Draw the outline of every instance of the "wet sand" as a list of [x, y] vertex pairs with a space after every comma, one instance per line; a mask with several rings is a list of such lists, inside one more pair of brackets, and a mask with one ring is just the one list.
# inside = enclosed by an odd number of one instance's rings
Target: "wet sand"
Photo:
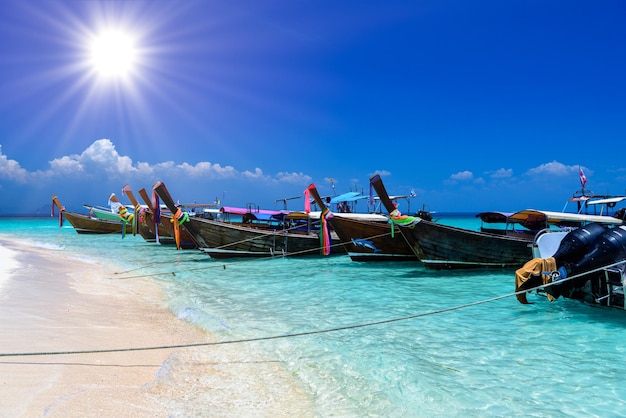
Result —
[[114, 417], [219, 416], [240, 417], [244, 416], [269, 417], [313, 416], [311, 399], [280, 363], [251, 346], [233, 344], [201, 347], [103, 353], [28, 355], [22, 354], [160, 346], [213, 341], [212, 336], [168, 312], [160, 286], [149, 279], [117, 280], [111, 267], [67, 258], [59, 251], [45, 250], [0, 238], [0, 247], [17, 251], [19, 267], [12, 274], [13, 266], [0, 271], [0, 354], [14, 353], [23, 355], [0, 356], [0, 417], [64, 417], [71, 416]]

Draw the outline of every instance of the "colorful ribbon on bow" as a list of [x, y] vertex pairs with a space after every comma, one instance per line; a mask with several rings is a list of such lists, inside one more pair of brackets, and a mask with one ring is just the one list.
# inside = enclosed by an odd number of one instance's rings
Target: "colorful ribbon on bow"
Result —
[[396, 209], [390, 213], [390, 217], [393, 223], [400, 225], [398, 226], [406, 227], [410, 228], [421, 221], [422, 219], [418, 217], [403, 215]]
[[129, 212], [127, 208], [123, 205], [120, 205], [118, 209], [118, 213], [121, 220], [122, 220], [123, 226], [122, 234], [122, 238], [124, 238], [126, 233], [126, 225], [127, 223], [131, 224], [132, 227], [133, 225], [133, 231], [134, 229], [134, 214]]
[[331, 245], [330, 230], [327, 221], [334, 216], [332, 212], [326, 207], [322, 212], [320, 218], [321, 223], [320, 232], [320, 240], [321, 246], [323, 250], [323, 255], [329, 255], [331, 251]]

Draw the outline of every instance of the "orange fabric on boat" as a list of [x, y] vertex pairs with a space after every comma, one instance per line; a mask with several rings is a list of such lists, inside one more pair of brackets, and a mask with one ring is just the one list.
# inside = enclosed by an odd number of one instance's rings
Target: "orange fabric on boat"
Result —
[[170, 220], [173, 224], [174, 228], [175, 238], [177, 249], [181, 248], [180, 244], [181, 240], [180, 235], [180, 226], [184, 223], [189, 221], [189, 216], [187, 212], [182, 212], [181, 208], [177, 208], [176, 214], [173, 214]]
[[[551, 282], [551, 273], [556, 271], [556, 263], [555, 258], [551, 257], [546, 259], [542, 258], [535, 258], [529, 261], [522, 267], [516, 271], [516, 292], [523, 288], [523, 285], [533, 276], [541, 276], [541, 281], [544, 285]], [[526, 293], [516, 294], [517, 300], [524, 304], [528, 304], [529, 303], [526, 298]], [[548, 298], [551, 302], [555, 299], [548, 293]]]
[[182, 215], [182, 212], [180, 208], [178, 208], [176, 213], [172, 216], [172, 220], [174, 228], [175, 237], [175, 241], [177, 249], [180, 250], [181, 246], [180, 245], [180, 224], [178, 220]]

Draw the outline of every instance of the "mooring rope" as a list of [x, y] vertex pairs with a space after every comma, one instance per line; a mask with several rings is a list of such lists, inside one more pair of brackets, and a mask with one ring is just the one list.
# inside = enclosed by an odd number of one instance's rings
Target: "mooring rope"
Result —
[[[278, 257], [283, 258], [292, 257], [296, 257], [307, 254], [310, 255], [315, 251], [321, 252], [322, 248], [321, 246], [310, 250], [305, 250], [297, 252], [293, 252], [277, 255], [273, 255], [269, 253], [253, 257], [247, 257], [243, 258], [235, 257], [230, 258], [227, 262], [221, 262], [218, 264], [213, 264], [206, 266], [186, 269], [180, 272], [170, 271], [152, 273], [123, 277], [116, 277], [115, 279], [123, 280], [156, 276], [161, 276], [165, 275], [170, 276], [175, 276], [180, 273], [213, 269], [213, 268], [226, 269], [226, 267], [233, 264], [237, 264], [264, 261], [273, 259]], [[112, 274], [122, 274], [142, 269], [153, 265], [154, 263], [133, 269], [114, 273]], [[380, 237], [391, 235], [389, 231], [388, 233], [374, 235], [363, 239], [368, 240]], [[350, 243], [348, 242], [340, 242], [331, 245], [331, 248], [339, 247]], [[183, 260], [186, 261], [201, 261], [199, 260]], [[220, 259], [212, 259], [216, 261]]]
[[[186, 262], [203, 261], [207, 258], [191, 258], [189, 259], [180, 260], [172, 261], [170, 258], [169, 260], [155, 261], [151, 263], [142, 266], [112, 273], [116, 275], [121, 274], [125, 274], [157, 265], [167, 264], [171, 264], [174, 262]], [[190, 257], [195, 257], [196, 254], [190, 255]]]
[[[182, 344], [175, 344], [155, 346], [133, 347], [106, 349], [99, 349], [67, 351], [32, 352], [10, 353], [0, 353], [0, 357], [35, 356], [84, 354], [122, 352], [185, 348], [245, 343], [307, 336], [361, 328], [391, 323], [457, 310], [490, 302], [512, 296], [518, 293], [526, 293], [525, 292], [517, 292], [479, 301], [431, 311], [407, 316], [365, 323], [349, 325], [319, 330], [314, 330], [294, 333], [234, 340], [211, 342], [202, 342]], [[532, 291], [532, 289], [526, 291]]]
[[[242, 260], [237, 260], [237, 263], [242, 262], [250, 262], [279, 257], [291, 257], [304, 255], [322, 251], [323, 247], [319, 246], [314, 248], [293, 252], [272, 254], [271, 252], [265, 253], [260, 253], [260, 255]], [[282, 230], [267, 230], [260, 228], [252, 228], [262, 231], [267, 232], [267, 234], [262, 234], [242, 240], [215, 247], [215, 249], [223, 249], [228, 247], [266, 237], [272, 235], [279, 237], [290, 231], [301, 228], [304, 225], [296, 225]], [[171, 275], [175, 276], [177, 273], [169, 270], [168, 272], [156, 273], [125, 277], [119, 279], [126, 279], [147, 277], [154, 276]], [[161, 262], [156, 262], [136, 268], [112, 274], [123, 274], [135, 271], [158, 264], [164, 264], [168, 262], [165, 261]], [[415, 249], [409, 242], [401, 228], [399, 228], [402, 238], [409, 247], [414, 255], [419, 258], [419, 254], [417, 254]], [[223, 264], [219, 266], [210, 266], [191, 269], [184, 271], [197, 271], [219, 267], [225, 269], [227, 264]], [[365, 240], [370, 240], [376, 238], [393, 235], [392, 231], [363, 238]], [[332, 249], [346, 244], [350, 244], [350, 242], [340, 242], [330, 245]], [[314, 221], [310, 224], [313, 226], [321, 221]], [[233, 263], [233, 260], [229, 260], [229, 264]], [[195, 260], [183, 260], [186, 261], [197, 261]], [[395, 224], [390, 227], [395, 228]]]
[[[115, 275], [128, 273], [146, 268], [154, 265], [161, 264], [171, 263], [171, 260], [165, 260], [151, 263], [139, 267], [118, 272], [114, 272]], [[121, 279], [140, 278], [145, 277], [165, 275], [176, 275], [176, 272], [170, 271], [165, 272], [153, 273], [132, 276], [119, 278]], [[220, 267], [218, 268], [226, 267], [221, 265], [219, 266], [212, 265], [209, 266], [185, 270], [184, 272], [191, 271], [196, 271], [213, 268]], [[243, 261], [251, 261], [268, 258], [272, 258], [276, 257], [270, 254], [266, 255], [265, 254], [258, 257], [254, 257], [253, 259], [240, 260]], [[185, 262], [190, 261], [203, 261], [206, 259], [192, 259], [188, 260], [180, 260]], [[237, 242], [240, 243], [259, 238], [258, 237], [248, 238], [248, 239]], [[322, 247], [319, 247], [313, 251], [320, 251]], [[291, 253], [290, 254], [286, 254], [283, 256], [291, 256], [295, 254]], [[229, 245], [233, 245], [236, 243], [231, 243]], [[215, 247], [218, 248], [224, 248], [222, 247]], [[341, 243], [336, 245], [342, 245]]]
[[514, 292], [477, 301], [406, 316], [370, 322], [302, 332], [241, 339], [224, 341], [187, 343], [183, 344], [173, 344], [153, 346], [82, 350], [28, 352], [0, 353], [0, 357], [44, 356], [125, 352], [202, 347], [265, 341], [323, 334], [335, 332], [369, 327], [403, 321], [459, 310], [492, 302], [525, 293], [536, 291], [590, 274], [626, 263], [626, 259], [593, 270], [568, 277], [564, 279], [521, 291]]
[[531, 291], [552, 286], [557, 286], [562, 283], [591, 274], [599, 272], [626, 263], [626, 259], [616, 262], [603, 266], [581, 273], [576, 274], [565, 278], [556, 280], [546, 284], [541, 285], [523, 292], [516, 292], [519, 293], [529, 292]]

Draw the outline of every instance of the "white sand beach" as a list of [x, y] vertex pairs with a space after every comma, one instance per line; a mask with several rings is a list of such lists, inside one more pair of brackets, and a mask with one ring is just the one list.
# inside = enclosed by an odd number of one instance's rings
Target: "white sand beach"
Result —
[[[263, 417], [312, 416], [312, 401], [280, 363], [242, 345], [232, 345], [104, 353], [24, 356], [0, 356], [0, 417], [53, 417], [228, 416], [235, 417], [250, 416]], [[115, 280], [112, 267], [78, 261], [64, 256], [61, 251], [50, 251], [0, 238], [0, 354], [71, 351], [157, 346], [211, 341], [211, 335], [175, 317], [167, 308], [159, 285], [147, 279]]]

